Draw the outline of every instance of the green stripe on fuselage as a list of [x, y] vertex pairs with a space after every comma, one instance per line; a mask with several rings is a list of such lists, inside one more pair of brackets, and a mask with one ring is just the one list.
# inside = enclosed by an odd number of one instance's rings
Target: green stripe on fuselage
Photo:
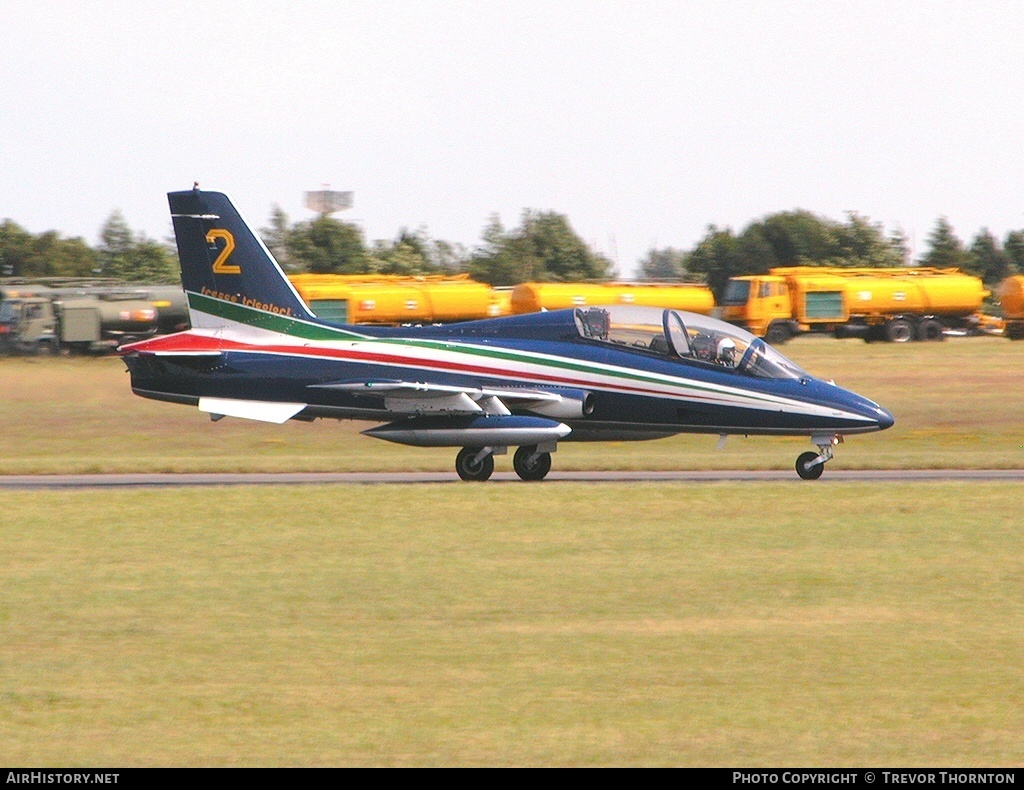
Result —
[[[654, 385], [682, 388], [688, 390], [713, 394], [719, 397], [736, 398], [774, 403], [774, 399], [754, 392], [745, 392], [741, 395], [725, 392], [714, 385], [676, 377], [663, 378], [653, 375], [610, 368], [597, 364], [559, 358], [542, 358], [526, 353], [500, 348], [463, 344], [457, 341], [410, 338], [377, 338], [338, 328], [317, 324], [227, 301], [189, 292], [188, 296], [190, 307], [221, 318], [254, 327], [312, 341], [351, 341], [356, 340], [400, 347], [415, 347], [562, 370]], [[424, 365], [429, 365], [429, 360], [424, 360]]]

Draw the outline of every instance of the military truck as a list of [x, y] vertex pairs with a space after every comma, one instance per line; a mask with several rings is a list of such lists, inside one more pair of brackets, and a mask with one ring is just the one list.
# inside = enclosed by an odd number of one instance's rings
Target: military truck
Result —
[[188, 327], [188, 318], [183, 293], [178, 286], [144, 286], [136, 287], [108, 285], [62, 289], [36, 285], [4, 287], [0, 304], [0, 354], [55, 354], [60, 352], [97, 353], [112, 350], [119, 345], [146, 337], [173, 332]]

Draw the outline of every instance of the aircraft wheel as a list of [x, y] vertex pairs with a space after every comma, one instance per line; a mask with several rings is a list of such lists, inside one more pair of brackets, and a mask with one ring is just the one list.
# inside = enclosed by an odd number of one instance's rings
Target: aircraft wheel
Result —
[[543, 479], [551, 469], [551, 454], [546, 452], [538, 454], [536, 446], [520, 446], [513, 456], [513, 467], [518, 476], [524, 481], [538, 481]]
[[494, 471], [494, 462], [493, 455], [488, 455], [480, 461], [474, 461], [476, 455], [480, 452], [479, 448], [463, 448], [458, 454], [456, 460], [456, 470], [460, 478], [465, 481], [487, 481]]
[[824, 470], [824, 463], [813, 465], [808, 465], [818, 457], [818, 453], [812, 451], [808, 451], [800, 455], [797, 460], [795, 466], [797, 472], [800, 478], [806, 480], [812, 480], [820, 478]]

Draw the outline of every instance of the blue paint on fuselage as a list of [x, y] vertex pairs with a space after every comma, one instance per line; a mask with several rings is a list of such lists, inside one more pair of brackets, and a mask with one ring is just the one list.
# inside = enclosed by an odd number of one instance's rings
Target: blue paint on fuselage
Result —
[[[686, 432], [767, 434], [854, 433], [884, 429], [894, 424], [892, 414], [866, 398], [810, 376], [799, 378], [763, 378], [692, 359], [671, 358], [651, 352], [582, 338], [577, 331], [572, 309], [440, 326], [414, 327], [345, 327], [370, 337], [451, 342], [454, 350], [462, 343], [513, 351], [518, 354], [554, 356], [573, 362], [609, 365], [633, 371], [677, 377], [704, 384], [729, 387], [754, 394], [776, 396], [838, 412], [813, 415], [788, 412], [782, 407], [753, 408], [720, 404], [693, 398], [645, 395], [583, 386], [594, 394], [593, 412], [583, 417], [563, 420], [574, 429], [568, 440], [603, 438], [610, 432], [663, 434]], [[230, 350], [217, 357], [126, 356], [136, 392], [308, 403], [307, 415], [392, 420], [396, 416], [384, 409], [384, 399], [311, 386], [342, 381], [396, 380], [468, 387], [547, 389], [578, 385], [533, 381], [520, 377], [430, 370], [420, 367]], [[401, 351], [401, 346], [388, 344], [388, 350]]]

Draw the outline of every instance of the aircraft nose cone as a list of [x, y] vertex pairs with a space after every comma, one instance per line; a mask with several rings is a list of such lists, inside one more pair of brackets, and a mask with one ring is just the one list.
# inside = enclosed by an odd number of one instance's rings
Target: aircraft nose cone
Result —
[[878, 430], [884, 430], [893, 426], [895, 422], [894, 416], [890, 411], [879, 406], [874, 409], [876, 413], [875, 418], [878, 424]]

